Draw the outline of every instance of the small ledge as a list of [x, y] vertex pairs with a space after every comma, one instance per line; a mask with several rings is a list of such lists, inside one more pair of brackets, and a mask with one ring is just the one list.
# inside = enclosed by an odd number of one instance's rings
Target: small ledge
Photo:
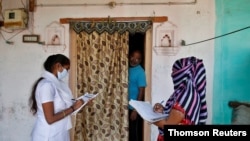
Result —
[[158, 55], [167, 56], [172, 56], [176, 55], [179, 51], [180, 48], [179, 47], [165, 46], [158, 46], [160, 47], [155, 47], [153, 48], [154, 52]]

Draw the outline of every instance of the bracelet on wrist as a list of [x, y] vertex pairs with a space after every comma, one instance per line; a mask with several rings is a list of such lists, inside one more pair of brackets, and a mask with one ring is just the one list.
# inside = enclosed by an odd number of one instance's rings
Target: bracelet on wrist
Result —
[[70, 106], [70, 107], [73, 111], [74, 112], [75, 111], [73, 106]]
[[62, 111], [63, 113], [63, 117], [67, 116], [66, 115], [64, 110]]

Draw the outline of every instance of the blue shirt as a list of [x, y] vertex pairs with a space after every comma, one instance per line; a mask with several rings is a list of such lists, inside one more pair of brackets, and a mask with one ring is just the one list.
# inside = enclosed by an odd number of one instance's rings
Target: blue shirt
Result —
[[[129, 77], [128, 82], [129, 80], [128, 85], [129, 83], [128, 92], [128, 96], [129, 94], [128, 100], [134, 99], [132, 100], [137, 100], [139, 93], [139, 88], [141, 87], [145, 87], [147, 86], [146, 79], [146, 75], [144, 69], [140, 66], [142, 65], [137, 65], [139, 66], [131, 67], [129, 69]], [[133, 109], [130, 105], [129, 108], [129, 109]]]

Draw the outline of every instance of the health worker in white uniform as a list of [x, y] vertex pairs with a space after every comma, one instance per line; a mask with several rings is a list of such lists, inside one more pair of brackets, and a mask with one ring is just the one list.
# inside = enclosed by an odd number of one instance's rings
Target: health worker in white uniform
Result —
[[69, 116], [85, 102], [82, 99], [75, 102], [71, 102], [73, 97], [71, 91], [68, 86], [61, 80], [66, 77], [70, 68], [70, 60], [65, 56], [61, 54], [55, 54], [57, 55], [52, 55], [48, 57], [44, 63], [44, 68], [45, 70], [41, 77], [37, 80], [33, 86], [32, 92], [29, 101], [31, 108], [31, 112], [36, 116], [36, 120], [31, 134], [31, 141], [70, 141], [70, 134], [69, 129], [72, 129], [71, 116]]

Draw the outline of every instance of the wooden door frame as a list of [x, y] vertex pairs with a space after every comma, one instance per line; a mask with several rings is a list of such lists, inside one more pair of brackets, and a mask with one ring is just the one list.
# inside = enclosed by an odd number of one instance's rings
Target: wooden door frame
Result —
[[[152, 70], [152, 54], [153, 50], [152, 45], [152, 40], [153, 30], [151, 27], [150, 29], [146, 31], [145, 38], [144, 53], [145, 59], [144, 57], [145, 63], [144, 61], [145, 66], [145, 70], [147, 83], [147, 86], [145, 90], [145, 96], [144, 100], [147, 101], [151, 102], [151, 92]], [[151, 125], [147, 123], [144, 119], [143, 126], [143, 141], [150, 141], [151, 139]]]
[[[144, 52], [145, 60], [145, 71], [147, 78], [147, 84], [148, 84], [145, 90], [145, 101], [150, 101], [151, 103], [151, 89], [152, 69], [152, 61], [153, 43], [152, 45], [153, 37], [153, 25], [151, 28], [146, 31], [145, 38]], [[69, 40], [70, 42], [69, 57], [71, 61], [71, 70], [69, 76], [69, 85], [72, 91], [74, 97], [76, 97], [77, 89], [76, 90], [77, 83], [77, 79], [76, 81], [77, 75], [77, 69], [76, 71], [77, 65], [77, 52], [76, 43], [71, 39], [76, 39], [76, 33], [70, 27], [69, 32]], [[167, 17], [153, 17], [155, 18], [149, 17], [115, 17], [117, 18], [112, 18], [113, 20], [120, 21], [130, 21], [147, 20], [145, 19], [150, 20], [153, 22], [165, 22], [167, 21]], [[107, 18], [84, 18], [76, 19], [68, 18], [59, 19], [61, 24], [65, 24], [74, 21], [100, 21], [107, 20]], [[151, 139], [151, 125], [144, 121], [143, 124], [143, 141], [150, 141]], [[74, 128], [72, 128], [71, 133], [71, 141], [74, 141]], [[76, 116], [73, 116], [72, 119], [73, 127], [75, 126]]]

